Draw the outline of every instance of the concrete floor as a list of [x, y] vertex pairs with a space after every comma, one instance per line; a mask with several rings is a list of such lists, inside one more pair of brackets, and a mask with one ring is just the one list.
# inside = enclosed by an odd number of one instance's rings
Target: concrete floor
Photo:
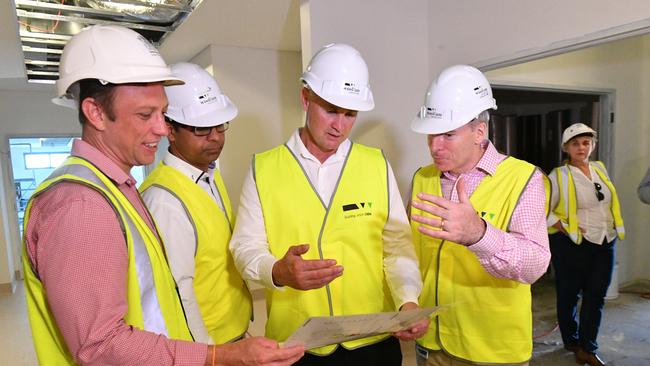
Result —
[[[646, 292], [650, 291], [650, 281], [622, 289], [618, 298], [606, 302], [605, 316], [601, 328], [599, 339], [601, 356], [613, 366], [650, 366], [650, 300], [641, 298], [638, 294], [626, 293], [626, 291]], [[14, 294], [0, 293], [0, 339], [0, 364], [23, 366], [38, 365], [34, 352], [26, 312], [23, 285], [20, 281]], [[555, 294], [552, 282], [546, 278], [533, 285], [534, 334], [537, 338], [534, 342], [533, 358], [530, 362], [531, 366], [550, 366], [575, 365], [572, 354], [563, 349], [559, 331], [549, 332], [555, 327]], [[255, 306], [256, 320], [251, 326], [250, 332], [254, 335], [263, 335], [263, 324], [265, 316], [263, 299], [256, 296]], [[404, 366], [415, 366], [413, 342], [403, 343]]]
[[[609, 365], [622, 366], [650, 366], [650, 300], [642, 298], [638, 293], [643, 292], [650, 293], [650, 283], [640, 283], [622, 289], [616, 299], [606, 301], [604, 315], [599, 334], [599, 354]], [[533, 285], [533, 293], [534, 335], [544, 335], [556, 325], [555, 302], [555, 289], [552, 281], [545, 278]], [[548, 366], [575, 365], [572, 353], [564, 350], [559, 329], [545, 336], [534, 339], [533, 359], [530, 364], [534, 366]]]

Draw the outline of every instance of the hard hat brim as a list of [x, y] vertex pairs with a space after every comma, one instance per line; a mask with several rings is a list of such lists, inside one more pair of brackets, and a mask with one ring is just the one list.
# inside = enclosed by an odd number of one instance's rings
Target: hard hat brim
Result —
[[210, 127], [220, 125], [235, 119], [238, 114], [238, 108], [229, 102], [229, 105], [225, 108], [193, 118], [185, 120], [178, 116], [174, 116], [173, 113], [167, 113], [168, 117], [177, 122], [188, 126], [199, 127]]
[[461, 127], [469, 122], [463, 123], [452, 123], [444, 122], [431, 118], [421, 118], [418, 114], [411, 122], [411, 127], [412, 131], [422, 134], [440, 134], [449, 132]]
[[324, 100], [338, 107], [347, 109], [355, 111], [369, 111], [375, 108], [374, 101], [371, 96], [368, 100], [349, 100], [351, 99], [335, 95], [327, 95], [323, 93], [319, 94], [315, 92], [316, 94]]

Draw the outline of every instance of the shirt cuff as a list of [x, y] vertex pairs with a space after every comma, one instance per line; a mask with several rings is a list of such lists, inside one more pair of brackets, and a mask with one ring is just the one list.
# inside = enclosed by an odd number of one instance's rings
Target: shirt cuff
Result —
[[177, 340], [175, 343], [175, 349], [174, 364], [183, 365], [204, 365], [207, 356], [208, 348], [206, 344], [201, 343], [197, 343]]
[[400, 298], [396, 304], [399, 310], [405, 303], [409, 302], [413, 302], [419, 306], [418, 298], [421, 289], [415, 286], [407, 285], [402, 285], [400, 289], [401, 294]]
[[504, 241], [500, 237], [505, 233], [491, 225], [490, 223], [486, 222], [486, 231], [483, 237], [479, 241], [472, 245], [469, 245], [467, 248], [477, 255], [480, 258], [484, 258], [492, 256], [499, 251], [499, 243], [502, 243]]
[[272, 271], [274, 264], [279, 260], [271, 255], [269, 255], [261, 260], [259, 266], [259, 273], [260, 279], [265, 288], [271, 289], [275, 289], [283, 291], [284, 287], [281, 286], [279, 287], [274, 284], [272, 275]]

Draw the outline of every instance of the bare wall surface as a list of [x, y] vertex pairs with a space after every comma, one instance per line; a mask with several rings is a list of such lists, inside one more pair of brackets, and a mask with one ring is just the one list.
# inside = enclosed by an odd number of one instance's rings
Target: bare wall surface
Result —
[[616, 94], [614, 134], [611, 160], [614, 166], [610, 171], [620, 198], [626, 230], [626, 240], [618, 244], [619, 277], [620, 283], [643, 278], [650, 278], [650, 270], [647, 266], [650, 255], [650, 248], [647, 244], [647, 239], [650, 235], [650, 227], [648, 223], [650, 208], [639, 202], [635, 189], [650, 163], [650, 156], [648, 150], [649, 135], [648, 106], [643, 96], [648, 94], [650, 83], [643, 77], [650, 63], [647, 50], [649, 35], [624, 40], [489, 72], [488, 76], [492, 82], [516, 82], [526, 84], [563, 86], [568, 87], [614, 89]]
[[[333, 42], [348, 43], [359, 50], [368, 64], [370, 73], [370, 85], [374, 95], [376, 107], [373, 111], [360, 113], [351, 135], [353, 141], [382, 148], [393, 168], [403, 197], [407, 194], [413, 172], [419, 167], [427, 164], [430, 160], [424, 136], [411, 132], [409, 124], [422, 104], [429, 81], [427, 51], [427, 7], [429, 2], [424, 0], [410, 1], [383, 1], [363, 0], [359, 1], [332, 0], [328, 1], [302, 1], [301, 6], [301, 23], [310, 24], [309, 39], [303, 39], [303, 48], [310, 47], [312, 54], [324, 45]], [[304, 55], [303, 59], [309, 60], [312, 55]]]
[[301, 107], [299, 101], [301, 65], [299, 52], [271, 50], [237, 47], [211, 46], [192, 60], [204, 67], [212, 66], [213, 73], [221, 89], [238, 107], [239, 113], [226, 133], [226, 142], [219, 161], [221, 171], [232, 202], [233, 210], [237, 210], [242, 183], [249, 169], [253, 154], [261, 152], [284, 142], [295, 129], [303, 124]]
[[503, 0], [501, 1], [430, 1], [429, 14], [429, 39], [428, 46], [431, 71], [434, 75], [449, 65], [460, 63], [468, 63], [482, 66], [505, 61], [512, 58], [533, 55], [562, 46], [566, 40], [585, 42], [622, 33], [629, 33], [636, 29], [650, 27], [650, 3], [645, 0], [627, 0], [619, 1], [597, 0], [576, 0], [572, 1], [554, 0], [541, 1], [531, 0]]

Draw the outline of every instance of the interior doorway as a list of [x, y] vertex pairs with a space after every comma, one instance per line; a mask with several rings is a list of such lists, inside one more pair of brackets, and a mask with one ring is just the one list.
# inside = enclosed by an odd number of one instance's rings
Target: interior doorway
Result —
[[609, 126], [614, 117], [609, 113], [612, 96], [609, 92], [589, 92], [564, 91], [553, 89], [535, 89], [495, 87], [493, 93], [499, 108], [492, 112], [489, 129], [489, 137], [497, 149], [501, 152], [529, 162], [539, 167], [547, 174], [554, 168], [560, 165], [565, 158], [561, 144], [561, 136], [565, 128], [576, 122], [582, 122], [599, 132], [599, 141], [591, 158], [604, 161], [609, 168], [611, 145], [610, 130]]

